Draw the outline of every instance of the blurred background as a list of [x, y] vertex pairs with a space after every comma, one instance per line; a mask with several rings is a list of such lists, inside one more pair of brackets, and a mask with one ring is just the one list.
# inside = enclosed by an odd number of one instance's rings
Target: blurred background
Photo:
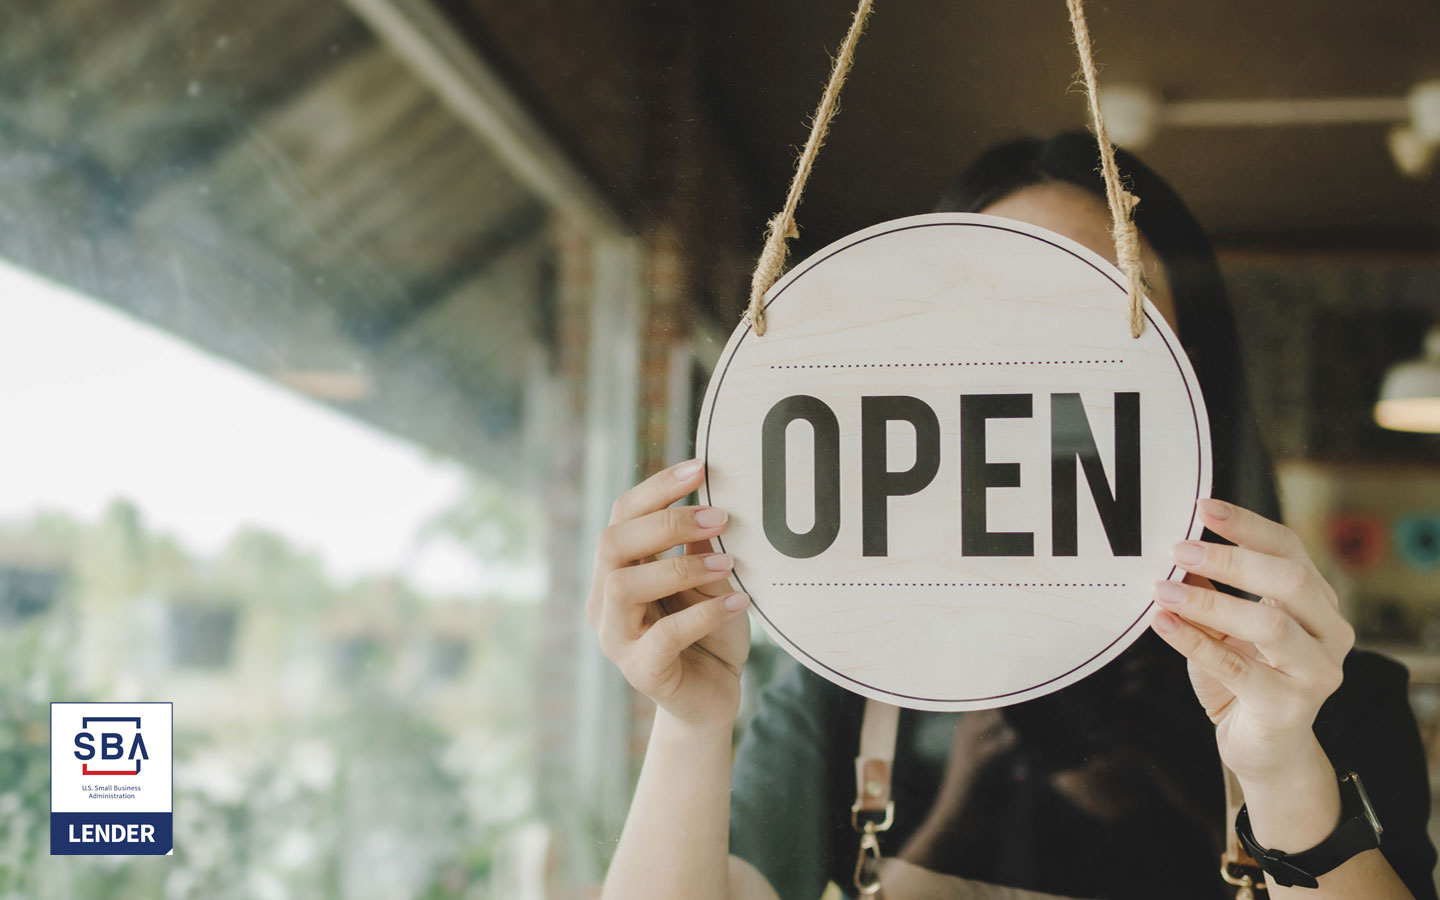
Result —
[[[695, 411], [712, 362], [743, 310], [751, 265], [851, 11], [849, 0], [532, 0], [9, 0], [0, 11], [0, 898], [576, 898], [593, 896], [623, 820], [652, 713], [600, 655], [582, 615], [593, 541], [619, 491], [660, 466], [692, 456]], [[1440, 432], [1440, 339], [1423, 346], [1440, 310], [1440, 6], [1418, 0], [1089, 4], [1112, 133], [1173, 181], [1218, 242], [1267, 439], [1279, 466], [1287, 516], [1336, 588], [1362, 639], [1411, 665], [1412, 699], [1440, 769], [1440, 437], [1378, 426], [1377, 400], [1390, 423]], [[1063, 3], [881, 3], [801, 209], [796, 259], [865, 224], [928, 210], [951, 174], [992, 141], [1084, 126]], [[169, 860], [48, 856], [48, 706], [51, 700], [174, 700], [177, 854]], [[757, 633], [746, 701], [784, 659]]]

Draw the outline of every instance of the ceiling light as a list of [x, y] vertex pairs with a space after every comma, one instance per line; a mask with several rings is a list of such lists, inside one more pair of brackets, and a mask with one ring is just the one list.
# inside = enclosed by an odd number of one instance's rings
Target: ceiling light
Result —
[[1123, 83], [1100, 88], [1101, 114], [1104, 120], [1109, 137], [1116, 145], [1132, 149], [1141, 149], [1152, 141], [1158, 128], [1163, 101], [1156, 92], [1142, 85]]
[[1402, 174], [1413, 179], [1420, 180], [1427, 177], [1436, 155], [1437, 145], [1429, 144], [1421, 135], [1418, 130], [1410, 126], [1401, 125], [1391, 129], [1387, 136], [1387, 144], [1395, 164]]
[[1377, 423], [1387, 429], [1416, 432], [1440, 433], [1440, 325], [1431, 328], [1425, 339], [1422, 358], [1395, 364], [1386, 374], [1374, 412]]
[[1440, 78], [1417, 83], [1403, 96], [1165, 100], [1156, 90], [1138, 83], [1112, 83], [1100, 89], [1101, 112], [1111, 139], [1119, 145], [1138, 150], [1151, 143], [1161, 129], [1312, 126], [1365, 124], [1390, 126], [1385, 138], [1399, 171], [1412, 178], [1426, 178], [1440, 153]]
[[1422, 140], [1431, 145], [1440, 144], [1440, 79], [1421, 82], [1413, 87], [1407, 98], [1412, 126]]

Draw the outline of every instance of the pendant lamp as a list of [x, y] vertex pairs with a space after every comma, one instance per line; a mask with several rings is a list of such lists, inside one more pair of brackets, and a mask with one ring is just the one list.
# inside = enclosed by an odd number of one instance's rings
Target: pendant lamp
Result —
[[1423, 354], [1420, 358], [1395, 364], [1386, 373], [1374, 411], [1376, 421], [1380, 426], [1388, 429], [1413, 432], [1440, 433], [1440, 324], [1436, 324], [1426, 335]]

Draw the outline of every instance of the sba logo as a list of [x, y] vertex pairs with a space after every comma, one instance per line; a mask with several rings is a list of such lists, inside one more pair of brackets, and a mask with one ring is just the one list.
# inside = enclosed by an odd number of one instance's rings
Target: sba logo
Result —
[[173, 852], [173, 708], [169, 702], [56, 702], [51, 703], [50, 732], [50, 851], [52, 855], [167, 855]]
[[[74, 736], [74, 756], [82, 762], [81, 775], [139, 775], [141, 768], [141, 761], [150, 759], [140, 731], [142, 720], [138, 717], [104, 717], [91, 716], [82, 718], [80, 731]], [[104, 765], [99, 768], [91, 768], [87, 761], [94, 760], [97, 753], [96, 736], [91, 730], [91, 722], [102, 723], [132, 723], [134, 728], [133, 736], [127, 746], [125, 733], [113, 730], [109, 726], [99, 732], [99, 759]]]

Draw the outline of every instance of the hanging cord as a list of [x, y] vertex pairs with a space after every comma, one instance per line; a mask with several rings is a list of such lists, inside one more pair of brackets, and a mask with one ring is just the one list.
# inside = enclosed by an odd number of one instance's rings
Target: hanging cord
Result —
[[[824, 94], [812, 120], [811, 130], [797, 163], [784, 206], [768, 223], [765, 243], [753, 273], [747, 315], [757, 336], [766, 332], [764, 296], [782, 272], [788, 255], [787, 240], [798, 237], [795, 214], [814, 162], [838, 107], [838, 98], [853, 62], [855, 48], [873, 8], [873, 0], [859, 0], [850, 28], [836, 56]], [[1096, 70], [1082, 0], [1067, 0], [1076, 47], [1085, 83], [1099, 150], [1119, 268], [1128, 280], [1130, 331], [1135, 339], [1143, 332], [1144, 277], [1140, 259], [1140, 240], [1132, 215], [1139, 198], [1124, 188], [1100, 108]]]
[[1114, 149], [1109, 140], [1101, 112], [1097, 83], [1097, 75], [1082, 0], [1067, 0], [1074, 39], [1084, 78], [1101, 160], [1101, 165], [1112, 222], [1112, 235], [1115, 242], [1118, 265], [1128, 281], [1130, 308], [1130, 330], [1133, 338], [1139, 338], [1144, 328], [1143, 308], [1144, 282], [1140, 257], [1140, 240], [1131, 214], [1140, 199], [1124, 188], [1115, 160]]
[[797, 162], [784, 206], [768, 223], [765, 243], [752, 276], [751, 290], [747, 314], [756, 335], [764, 335], [766, 328], [764, 298], [766, 293], [779, 277], [788, 256], [787, 240], [798, 237], [795, 214], [815, 159], [826, 136], [830, 122], [838, 110], [839, 95], [852, 65], [856, 46], [871, 12], [873, 0], [860, 0], [848, 32], [836, 56], [825, 91], [813, 117], [809, 136]]

